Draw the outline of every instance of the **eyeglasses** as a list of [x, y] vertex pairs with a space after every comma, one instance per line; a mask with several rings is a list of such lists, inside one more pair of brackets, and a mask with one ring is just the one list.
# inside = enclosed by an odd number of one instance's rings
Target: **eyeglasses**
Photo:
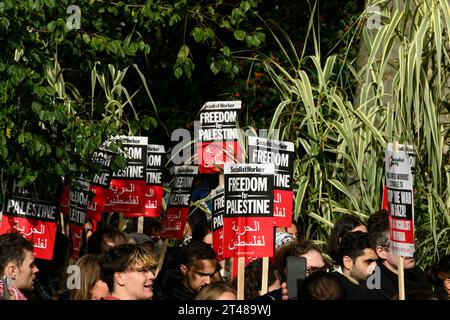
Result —
[[328, 272], [329, 270], [329, 269], [326, 265], [322, 267], [316, 267], [312, 266], [307, 268], [306, 273], [307, 276], [317, 271], [323, 271]]

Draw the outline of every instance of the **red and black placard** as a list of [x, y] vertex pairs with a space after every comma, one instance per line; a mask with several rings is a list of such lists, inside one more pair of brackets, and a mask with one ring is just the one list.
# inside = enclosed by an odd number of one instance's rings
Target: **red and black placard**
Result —
[[200, 173], [205, 174], [220, 173], [225, 163], [229, 163], [240, 162], [241, 157], [241, 153], [238, 140], [238, 134], [237, 123], [241, 107], [241, 101], [216, 101], [214, 102], [206, 102], [199, 113], [199, 119], [195, 123], [194, 129], [196, 154], [197, 157], [196, 162], [199, 166]]
[[212, 218], [211, 220], [213, 236], [212, 240], [212, 244], [217, 256], [218, 261], [219, 261], [226, 257], [223, 256], [223, 218], [225, 198], [224, 197], [224, 186], [220, 186], [212, 191]]
[[148, 137], [130, 136], [120, 136], [115, 138], [111, 138], [111, 142], [117, 143], [121, 145], [119, 152], [126, 158], [127, 164], [125, 168], [112, 172], [112, 178], [110, 186], [109, 195], [106, 197], [104, 211], [116, 211], [125, 213], [144, 212], [145, 208], [145, 195], [147, 187], [146, 182], [147, 147], [148, 141]]
[[70, 212], [69, 217], [73, 248], [72, 258], [77, 259], [79, 255], [79, 252], [81, 244], [83, 226], [86, 221], [86, 216], [87, 208], [91, 200], [90, 184], [81, 178], [75, 181], [72, 186], [70, 190]]
[[126, 217], [137, 217], [141, 216], [148, 217], [160, 217], [162, 206], [162, 201], [164, 192], [163, 189], [163, 157], [165, 152], [164, 145], [155, 145], [151, 144], [147, 146], [146, 180], [146, 191], [144, 195], [144, 212], [128, 213], [125, 214]]
[[409, 160], [409, 156], [406, 151], [390, 151], [388, 147], [385, 153], [385, 162], [386, 178], [389, 219], [390, 249], [394, 254], [407, 257], [413, 257], [415, 251], [414, 230], [414, 210], [413, 187], [413, 177]]
[[248, 136], [248, 147], [249, 163], [273, 163], [275, 172], [274, 177], [274, 226], [290, 227], [292, 222], [293, 202], [293, 194], [292, 185], [294, 161], [294, 144], [290, 142], [265, 139], [257, 137]]
[[109, 194], [109, 190], [111, 182], [112, 176], [111, 163], [114, 159], [115, 153], [109, 149], [110, 141], [106, 141], [92, 156], [92, 161], [101, 166], [101, 171], [99, 174], [95, 174], [90, 184], [90, 189], [93, 195], [92, 199], [89, 203], [87, 209], [86, 216], [88, 219], [92, 219], [96, 221], [101, 221], [105, 205], [106, 198]]
[[[30, 240], [34, 243], [34, 254], [36, 258], [51, 260], [53, 256], [54, 245], [57, 227], [57, 213], [58, 203], [39, 199], [37, 194], [31, 193], [21, 188], [20, 192], [13, 192], [5, 198], [3, 210], [3, 215], [0, 228], [0, 234], [15, 232], [20, 232], [26, 238]], [[13, 187], [13, 191], [19, 188]]]
[[198, 166], [176, 166], [174, 175], [175, 174], [170, 193], [166, 211], [163, 218], [161, 236], [162, 239], [167, 239], [171, 238], [178, 239], [182, 239], [184, 227], [188, 217], [193, 183], [195, 178], [198, 174]]
[[224, 222], [224, 238], [223, 253], [225, 257], [273, 257], [274, 241], [273, 214], [274, 168], [273, 164], [225, 164], [225, 199]]

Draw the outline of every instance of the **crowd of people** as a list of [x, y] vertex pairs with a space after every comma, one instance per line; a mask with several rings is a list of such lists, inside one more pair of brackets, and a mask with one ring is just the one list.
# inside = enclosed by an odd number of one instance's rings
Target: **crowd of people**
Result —
[[[52, 261], [36, 259], [33, 254], [33, 243], [17, 233], [0, 234], [0, 299], [23, 300], [32, 299], [43, 300], [236, 300], [238, 282], [228, 264], [218, 260], [211, 243], [211, 228], [205, 217], [192, 214], [185, 230], [185, 238], [162, 250], [162, 241], [159, 237], [160, 223], [156, 218], [147, 218], [143, 233], [98, 226], [94, 233], [90, 221], [85, 224], [83, 240], [77, 259], [73, 259], [73, 249], [68, 238], [60, 229], [56, 237], [54, 253]], [[301, 237], [294, 222], [290, 228], [276, 228], [276, 255], [270, 259], [267, 280], [267, 292], [262, 292], [263, 259], [255, 259], [245, 267], [244, 280], [244, 301], [285, 300], [292, 296], [298, 300], [399, 300], [398, 273], [398, 257], [390, 249], [388, 212], [382, 211], [370, 215], [367, 225], [353, 215], [342, 215], [333, 226], [326, 248], [322, 249], [312, 241]], [[404, 265], [405, 300], [448, 300], [450, 296], [450, 256], [446, 255], [424, 270], [416, 265], [414, 258], [405, 258]], [[298, 275], [298, 286], [294, 295], [285, 281], [290, 277], [287, 261], [290, 257], [304, 257], [306, 262], [304, 276]]]

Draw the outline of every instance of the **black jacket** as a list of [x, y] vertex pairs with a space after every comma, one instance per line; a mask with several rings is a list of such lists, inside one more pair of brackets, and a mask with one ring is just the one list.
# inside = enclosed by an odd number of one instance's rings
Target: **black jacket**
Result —
[[[433, 293], [432, 288], [427, 282], [425, 273], [417, 265], [413, 268], [404, 270], [405, 295], [412, 292], [417, 291], [423, 291]], [[380, 280], [381, 286], [381, 290], [392, 299], [398, 295], [398, 275], [391, 271], [387, 268], [380, 262], [377, 263], [380, 268], [381, 279]]]
[[167, 270], [162, 279], [158, 284], [155, 294], [155, 300], [194, 300], [197, 294], [193, 291], [186, 287], [182, 284], [183, 276], [179, 270]]
[[390, 300], [381, 290], [375, 289], [369, 289], [363, 284], [359, 285], [352, 282], [347, 277], [342, 274], [338, 272], [332, 272], [333, 276], [334, 274], [344, 288], [345, 300]]

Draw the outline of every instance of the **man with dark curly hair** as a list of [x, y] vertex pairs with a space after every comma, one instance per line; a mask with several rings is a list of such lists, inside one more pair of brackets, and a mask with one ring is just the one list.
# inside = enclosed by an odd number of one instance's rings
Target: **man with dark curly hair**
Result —
[[338, 253], [338, 262], [341, 268], [333, 273], [343, 285], [346, 300], [384, 300], [388, 298], [380, 290], [374, 289], [370, 291], [365, 284], [366, 280], [374, 271], [376, 266], [376, 262], [378, 258], [375, 252], [370, 246], [367, 233], [357, 231], [345, 234], [340, 241]]
[[[32, 291], [34, 287], [34, 283], [38, 269], [35, 265], [35, 259], [33, 253], [34, 244], [18, 233], [8, 233], [6, 234], [0, 235], [0, 277], [6, 279], [11, 279], [11, 285], [10, 292], [4, 295], [9, 299], [22, 300], [28, 300], [22, 292], [23, 291]], [[0, 296], [3, 296], [3, 283], [0, 288]]]

